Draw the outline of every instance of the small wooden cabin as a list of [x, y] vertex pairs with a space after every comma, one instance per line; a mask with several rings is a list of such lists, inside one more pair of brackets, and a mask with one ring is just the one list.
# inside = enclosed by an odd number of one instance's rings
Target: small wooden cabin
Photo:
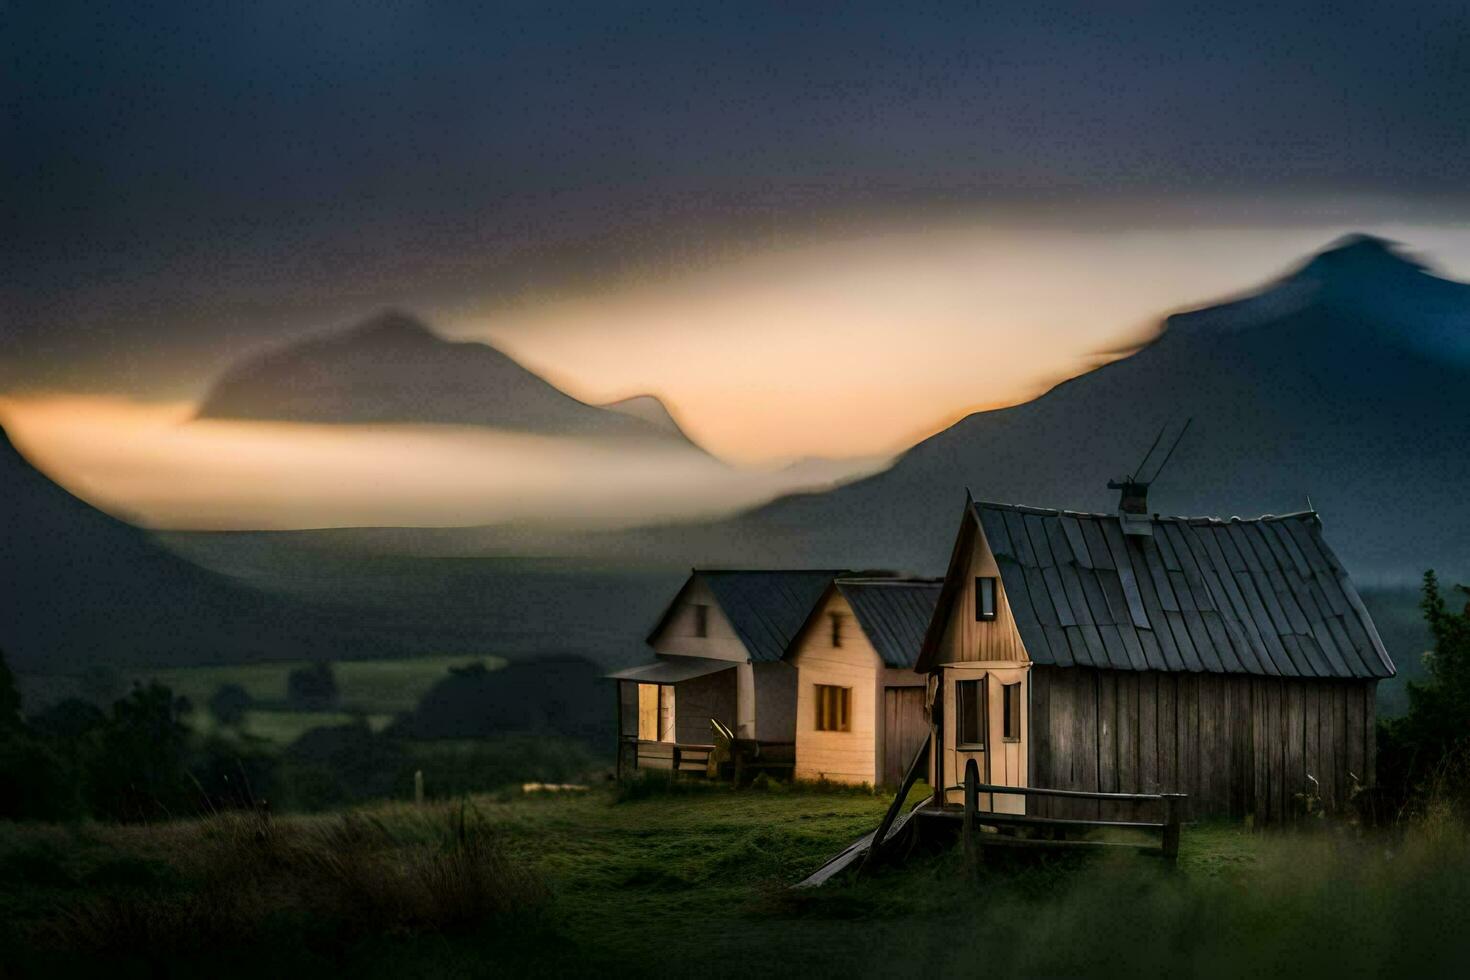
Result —
[[840, 573], [834, 570], [694, 570], [646, 639], [656, 656], [655, 662], [609, 675], [617, 681], [620, 743], [619, 768], [680, 768], [681, 747], [689, 747], [687, 770], [703, 769], [702, 759], [712, 741], [712, 721], [718, 722], [751, 747], [785, 747], [788, 757], [795, 740], [796, 670], [784, 657], [824, 591]]
[[[947, 573], [916, 668], [927, 675], [934, 745], [929, 776], [942, 803], [957, 803], [966, 760], [976, 759], [982, 783], [1107, 792], [1178, 792], [1190, 795], [1190, 815], [1252, 816], [1261, 823], [1291, 819], [1303, 794], [1317, 793], [1329, 808], [1345, 804], [1355, 780], [1371, 785], [1375, 775], [1375, 685], [1395, 671], [1373, 623], [1345, 570], [1326, 544], [1314, 511], [1260, 519], [1166, 518], [1147, 514], [1140, 486], [1128, 486], [1118, 514], [1078, 513], [967, 500]], [[995, 795], [993, 810], [1025, 812], [1025, 797]], [[1060, 816], [1067, 804], [1032, 802], [1032, 813]]]
[[940, 590], [939, 581], [892, 578], [837, 578], [830, 584], [799, 633], [787, 659], [796, 670], [796, 778], [859, 784], [897, 785], [929, 731], [924, 708], [924, 677], [913, 670]]

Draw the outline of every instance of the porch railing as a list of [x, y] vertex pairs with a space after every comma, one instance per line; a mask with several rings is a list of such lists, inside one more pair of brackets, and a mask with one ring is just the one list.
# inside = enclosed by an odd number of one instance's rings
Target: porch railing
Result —
[[[1172, 864], [1176, 861], [1179, 848], [1181, 819], [1187, 795], [1174, 793], [1128, 794], [1000, 785], [979, 782], [977, 761], [971, 759], [966, 762], [964, 784], [947, 788], [964, 792], [962, 835], [966, 853], [977, 864], [981, 848], [992, 846], [1077, 847], [1130, 847], [1159, 854]], [[981, 793], [996, 795], [1056, 798], [1129, 804], [1162, 804], [1162, 819], [1158, 821], [1130, 821], [1041, 817], [981, 810], [979, 803]], [[1144, 845], [1125, 842], [1067, 839], [1068, 832], [1108, 828], [1150, 832], [1159, 834], [1158, 844]], [[1021, 839], [977, 833], [976, 827], [980, 825], [1013, 828], [1027, 827], [1049, 835], [1049, 839]]]

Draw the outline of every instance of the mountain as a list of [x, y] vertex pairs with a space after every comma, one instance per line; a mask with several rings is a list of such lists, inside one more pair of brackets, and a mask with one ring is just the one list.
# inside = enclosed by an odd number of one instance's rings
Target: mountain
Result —
[[630, 397], [600, 405], [603, 409], [641, 420], [670, 434], [687, 440], [688, 438], [663, 401], [656, 396], [644, 394]]
[[[68, 493], [30, 465], [0, 428], [0, 624], [0, 647], [18, 670], [66, 671], [97, 661], [112, 665], [228, 661], [281, 652], [285, 633], [276, 625], [291, 608], [258, 592], [200, 568], [161, 548], [145, 531], [108, 516]], [[289, 651], [301, 654], [307, 648], [298, 642]]]
[[647, 411], [612, 410], [576, 400], [487, 343], [445, 341], [413, 316], [390, 310], [346, 331], [311, 338], [243, 361], [225, 372], [201, 402], [198, 419], [246, 419], [318, 423], [475, 425], [539, 434], [639, 440], [694, 446], [666, 413], [650, 419]]
[[1369, 579], [1412, 576], [1429, 567], [1465, 575], [1470, 567], [1470, 286], [1442, 278], [1389, 242], [1360, 234], [1339, 241], [1258, 292], [1213, 307], [1170, 316], [1155, 339], [1134, 353], [1065, 382], [1026, 404], [971, 415], [912, 448], [884, 473], [822, 493], [791, 495], [724, 522], [646, 529], [599, 545], [617, 552], [736, 563], [878, 565], [932, 572], [942, 570], [967, 487], [979, 498], [1070, 509], [1111, 511], [1117, 503], [1106, 482], [1132, 471], [1162, 428], [1194, 422], [1150, 495], [1150, 509], [1171, 515], [1254, 515], [1317, 508], [1334, 547], [1357, 576]]

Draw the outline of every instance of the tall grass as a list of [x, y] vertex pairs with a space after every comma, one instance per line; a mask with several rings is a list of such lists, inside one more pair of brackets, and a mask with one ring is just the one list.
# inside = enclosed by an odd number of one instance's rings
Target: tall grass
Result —
[[390, 821], [354, 813], [332, 819], [276, 821], [264, 815], [230, 813], [199, 822], [151, 828], [154, 850], [168, 857], [155, 864], [168, 872], [118, 887], [90, 887], [75, 900], [28, 924], [25, 938], [34, 948], [157, 958], [280, 941], [333, 948], [375, 935], [466, 934], [539, 908], [547, 893], [539, 876], [508, 856], [498, 834], [464, 804], [400, 812]]

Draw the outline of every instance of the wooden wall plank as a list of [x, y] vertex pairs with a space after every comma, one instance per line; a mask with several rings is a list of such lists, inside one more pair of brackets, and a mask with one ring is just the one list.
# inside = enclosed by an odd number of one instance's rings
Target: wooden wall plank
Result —
[[1318, 790], [1320, 794], [1323, 777], [1320, 750], [1320, 729], [1319, 706], [1321, 684], [1315, 680], [1301, 683], [1303, 694], [1303, 734], [1304, 738], [1303, 761], [1303, 778], [1307, 785], [1311, 784], [1305, 780], [1307, 774], [1318, 780]]
[[1366, 756], [1365, 750], [1366, 746], [1365, 716], [1362, 684], [1355, 682], [1346, 682], [1341, 685], [1343, 689], [1345, 712], [1345, 742], [1347, 754], [1343, 783], [1344, 797], [1351, 784], [1347, 776], [1349, 772], [1360, 780], [1364, 779]]
[[1189, 795], [1195, 802], [1190, 811], [1196, 814], [1205, 812], [1201, 795], [1199, 742], [1200, 738], [1200, 726], [1198, 692], [1199, 688], [1199, 674], [1177, 674], [1177, 710], [1179, 738], [1178, 747], [1178, 768], [1181, 791]]
[[1230, 817], [1241, 819], [1248, 811], [1253, 778], [1251, 708], [1251, 686], [1249, 677], [1239, 675], [1228, 678], [1230, 684], [1232, 776], [1230, 794]]
[[1138, 763], [1138, 784], [1140, 792], [1155, 793], [1160, 791], [1159, 768], [1159, 672], [1147, 672], [1139, 675], [1137, 693], [1138, 715], [1137, 743]]
[[1157, 677], [1158, 764], [1158, 776], [1163, 792], [1180, 792], [1178, 773], [1178, 724], [1176, 716], [1177, 692], [1177, 676], [1170, 673], [1158, 673]]
[[1296, 797], [1309, 789], [1305, 776], [1304, 751], [1304, 707], [1303, 682], [1294, 682], [1284, 686], [1285, 704], [1284, 713], [1285, 739], [1284, 750], [1286, 783], [1285, 787], [1286, 819], [1291, 822], [1300, 815], [1300, 803]]
[[1267, 769], [1267, 762], [1269, 751], [1265, 687], [1270, 682], [1260, 677], [1250, 677], [1250, 716], [1251, 720], [1252, 776], [1251, 789], [1247, 809], [1256, 824], [1264, 824], [1269, 818], [1269, 777]]
[[1118, 691], [1121, 676], [1119, 672], [1103, 671], [1096, 673], [1097, 694], [1098, 770], [1098, 790], [1102, 792], [1119, 792], [1118, 728], [1119, 716]]
[[1139, 720], [1138, 699], [1138, 672], [1117, 672], [1116, 677], [1116, 720], [1117, 768], [1116, 775], [1118, 791], [1133, 793], [1139, 792], [1138, 731]]

